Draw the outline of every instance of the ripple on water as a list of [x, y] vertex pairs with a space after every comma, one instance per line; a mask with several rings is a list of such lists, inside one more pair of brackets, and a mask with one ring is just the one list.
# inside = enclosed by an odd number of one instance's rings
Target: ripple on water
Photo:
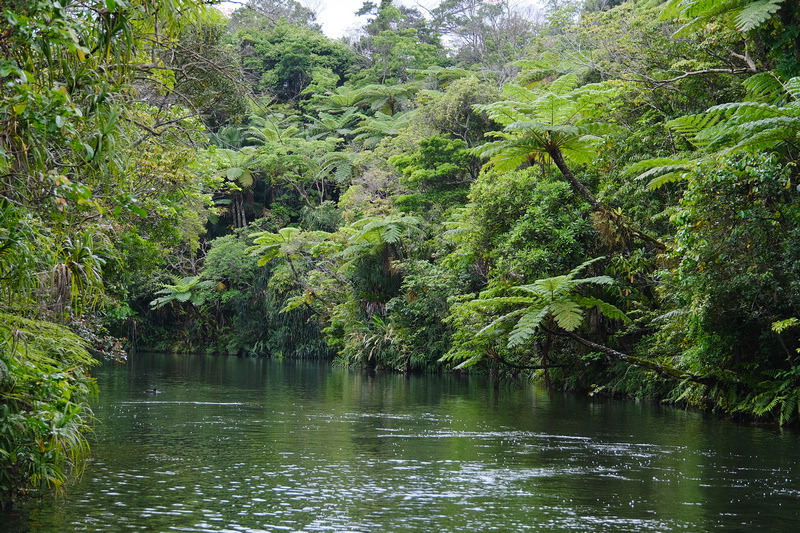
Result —
[[372, 377], [311, 367], [306, 375], [299, 367], [244, 359], [153, 359], [146, 372], [171, 389], [157, 398], [143, 399], [137, 373], [145, 372], [140, 361], [135, 373], [101, 368], [98, 377], [102, 391], [96, 411], [101, 419], [93, 446], [94, 456], [81, 483], [73, 488], [69, 502], [32, 515], [38, 533], [135, 530], [232, 532], [321, 531], [372, 533], [387, 531], [640, 531], [705, 530], [755, 524], [768, 531], [795, 531], [800, 492], [798, 439], [716, 425], [688, 412], [654, 416], [641, 406], [546, 395], [518, 389], [498, 390], [471, 382], [431, 376], [397, 379], [393, 376]]

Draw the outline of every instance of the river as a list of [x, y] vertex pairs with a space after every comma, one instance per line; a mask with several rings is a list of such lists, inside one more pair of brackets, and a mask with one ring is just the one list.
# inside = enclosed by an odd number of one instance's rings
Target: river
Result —
[[[0, 514], [0, 530], [6, 533], [90, 531], [238, 532], [311, 531], [351, 532], [616, 531], [797, 531], [800, 508], [800, 436], [796, 433], [705, 418], [700, 414], [652, 404], [557, 394], [552, 401], [540, 387], [493, 385], [483, 377], [370, 374], [339, 369], [317, 362], [176, 355], [133, 355], [127, 365], [106, 364], [94, 372], [102, 392], [93, 407], [98, 421], [92, 441], [92, 456], [80, 481], [69, 487], [67, 498], [38, 500], [14, 513]], [[155, 387], [163, 391], [154, 395], [143, 391]]]

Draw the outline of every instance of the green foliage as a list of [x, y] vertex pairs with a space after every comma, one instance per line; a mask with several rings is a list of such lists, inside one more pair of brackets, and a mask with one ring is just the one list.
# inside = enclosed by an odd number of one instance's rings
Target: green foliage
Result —
[[719, 159], [703, 167], [693, 175], [679, 208], [671, 217], [677, 231], [671, 257], [679, 263], [669, 276], [672, 293], [685, 312], [675, 317], [679, 324], [686, 324], [684, 360], [693, 370], [713, 372], [720, 368], [741, 372], [743, 376], [756, 375], [763, 369], [780, 367], [786, 356], [778, 338], [770, 332], [773, 323], [794, 316], [799, 304], [795, 293], [798, 214], [795, 207], [797, 191], [791, 184], [789, 169], [782, 167], [775, 156], [761, 155]]
[[155, 295], [163, 295], [150, 302], [150, 306], [154, 309], [158, 309], [166, 305], [176, 303], [180, 304], [188, 302], [195, 306], [199, 306], [203, 304], [205, 300], [205, 295], [197, 289], [207, 288], [213, 285], [213, 281], [209, 280], [201, 281], [199, 276], [189, 276], [176, 281], [175, 285], [164, 284], [162, 289], [156, 291]]
[[447, 61], [444, 49], [437, 34], [429, 30], [424, 17], [415, 8], [395, 7], [390, 2], [382, 1], [379, 7], [370, 2], [365, 3], [362, 14], [373, 12], [375, 15], [366, 26], [366, 35], [362, 36], [356, 47], [360, 52], [356, 63], [355, 78], [369, 83], [388, 84], [405, 83], [411, 79], [413, 70], [424, 69], [437, 65], [445, 65]]
[[451, 140], [437, 136], [420, 140], [418, 152], [411, 154], [393, 156], [388, 160], [403, 173], [399, 183], [412, 192], [413, 198], [398, 199], [407, 205], [411, 202], [416, 203], [416, 212], [426, 212], [430, 215], [430, 206], [438, 204], [444, 209], [454, 205], [463, 205], [466, 201], [469, 184], [477, 173], [479, 163], [467, 148], [465, 142], [460, 140]]
[[[469, 323], [470, 330], [480, 327], [474, 334], [479, 345], [485, 339], [502, 339], [509, 350], [525, 344], [538, 332], [543, 330], [549, 333], [561, 331], [572, 333], [584, 324], [587, 310], [596, 308], [602, 315], [615, 320], [628, 320], [623, 312], [613, 305], [595, 297], [581, 295], [577, 290], [587, 285], [610, 285], [614, 280], [607, 276], [596, 276], [585, 278], [576, 278], [582, 271], [603, 258], [598, 258], [586, 262], [571, 270], [568, 274], [536, 280], [533, 284], [493, 288], [481, 293], [479, 298], [462, 303], [454, 316], [462, 321], [471, 314], [477, 316], [477, 322], [471, 319]], [[446, 360], [461, 360], [460, 367], [473, 365], [489, 355], [490, 351], [476, 350], [476, 346], [462, 335], [458, 346], [446, 355]]]
[[581, 262], [591, 248], [590, 243], [596, 238], [588, 220], [589, 206], [573, 196], [569, 185], [548, 175], [538, 176], [535, 168], [511, 173], [488, 172], [482, 175], [471, 187], [470, 196], [471, 203], [463, 215], [463, 221], [470, 230], [458, 246], [456, 254], [468, 254], [481, 270], [495, 278], [511, 281], [534, 279], [570, 269]]
[[578, 78], [574, 75], [565, 75], [550, 84], [542, 91], [509, 84], [503, 88], [508, 100], [475, 107], [506, 128], [493, 135], [502, 139], [482, 145], [476, 152], [491, 159], [488, 164], [502, 170], [511, 170], [525, 163], [531, 163], [542, 157], [547, 161], [558, 151], [579, 164], [591, 159], [600, 134], [609, 132], [610, 128], [602, 123], [589, 120], [604, 106], [608, 104], [624, 90], [622, 85], [616, 83], [592, 84], [577, 88]]
[[[676, 33], [680, 36], [690, 35], [695, 32], [707, 32], [709, 28], [724, 28], [738, 36], [744, 34], [747, 47], [744, 54], [751, 72], [762, 70], [776, 69], [788, 78], [800, 75], [800, 50], [796, 47], [795, 42], [799, 31], [800, 17], [794, 4], [785, 0], [727, 0], [719, 2], [704, 0], [670, 0], [664, 7], [664, 17], [677, 18], [686, 24]], [[754, 59], [750, 57], [752, 47], [756, 44], [763, 49]]]
[[761, 26], [777, 12], [785, 0], [728, 0], [724, 1], [698, 0], [670, 0], [664, 7], [664, 16], [680, 16], [691, 21], [680, 30], [679, 35], [687, 32], [711, 21], [717, 19], [733, 24], [737, 30], [746, 32]]
[[34, 227], [35, 222], [29, 214], [15, 207], [4, 200], [0, 200], [0, 279], [4, 282], [0, 286], [4, 289], [1, 296], [6, 306], [11, 306], [29, 301], [40, 282], [35, 274], [37, 266], [37, 258], [35, 252], [35, 245], [37, 238], [37, 233]]
[[404, 178], [400, 183], [409, 188], [423, 191], [428, 190], [446, 189], [454, 184], [459, 185], [469, 178], [473, 165], [473, 159], [464, 141], [458, 140], [451, 140], [441, 137], [431, 137], [420, 141], [419, 149], [416, 153], [405, 156], [393, 156], [389, 161], [403, 173]]
[[[785, 101], [778, 103], [766, 103], [762, 101], [749, 101], [718, 105], [710, 108], [702, 114], [683, 116], [672, 121], [668, 124], [678, 132], [688, 137], [693, 144], [707, 151], [715, 151], [724, 150], [731, 153], [762, 150], [773, 150], [787, 155], [787, 159], [792, 159], [797, 150], [797, 139], [800, 134], [800, 76], [790, 80], [783, 85], [783, 94], [777, 97]], [[751, 97], [774, 101], [774, 82], [767, 86], [762, 83], [754, 83], [749, 86]]]
[[291, 101], [303, 96], [305, 90], [314, 79], [313, 74], [321, 69], [334, 74], [341, 80], [353, 60], [353, 52], [342, 43], [329, 40], [318, 31], [307, 27], [293, 25], [285, 21], [281, 21], [271, 28], [263, 30], [243, 29], [237, 35], [238, 45], [243, 56], [243, 64], [246, 71], [259, 80], [257, 88], [275, 95], [281, 101]]
[[443, 0], [430, 12], [433, 16], [433, 24], [445, 35], [454, 48], [454, 58], [459, 66], [481, 70], [502, 83], [513, 77], [518, 70], [514, 62], [524, 57], [531, 36], [537, 32], [534, 16], [527, 5], [510, 2], [486, 2], [471, 0]]
[[[302, 295], [302, 290], [297, 285], [294, 275], [290, 272], [286, 283], [277, 281], [283, 276], [288, 255], [275, 258], [265, 266], [257, 266], [259, 258], [252, 252], [266, 245], [254, 245], [254, 237], [263, 240], [266, 235], [281, 235], [254, 231], [252, 227], [239, 234], [222, 237], [211, 242], [201, 276], [214, 283], [206, 293], [201, 323], [195, 327], [205, 336], [198, 343], [198, 347], [218, 353], [324, 358], [330, 355], [315, 321], [309, 320], [312, 313], [302, 304], [299, 309], [284, 312], [291, 304], [292, 299]], [[305, 274], [309, 266], [301, 255], [300, 243], [296, 242], [295, 253], [289, 252], [293, 266], [299, 270], [298, 274]], [[287, 247], [293, 244], [283, 243]]]
[[403, 356], [395, 368], [407, 370], [418, 369], [429, 371], [437, 370], [439, 361], [451, 347], [452, 326], [444, 322], [450, 314], [450, 297], [462, 291], [466, 281], [457, 271], [424, 261], [412, 260], [401, 263], [400, 268], [404, 274], [400, 294], [387, 303], [387, 308], [393, 328], [393, 335], [397, 350]]
[[[500, 99], [500, 94], [497, 88], [487, 82], [481, 82], [476, 76], [463, 74], [458, 78], [453, 80], [440, 92], [428, 91], [423, 97], [430, 100], [419, 110], [422, 120], [428, 122], [437, 129], [456, 138], [464, 141], [469, 147], [473, 147], [482, 142], [485, 134], [496, 128], [496, 124], [483, 112], [477, 111], [473, 106], [490, 104]], [[453, 69], [446, 69], [447, 73]]]
[[27, 319], [0, 312], [0, 421], [0, 507], [9, 506], [20, 497], [37, 491], [60, 490], [71, 475], [79, 475], [89, 448], [85, 435], [90, 429], [92, 414], [87, 403], [90, 396], [96, 392], [94, 380], [88, 376], [87, 370], [98, 362], [91, 358], [83, 341], [64, 327], [47, 322]]

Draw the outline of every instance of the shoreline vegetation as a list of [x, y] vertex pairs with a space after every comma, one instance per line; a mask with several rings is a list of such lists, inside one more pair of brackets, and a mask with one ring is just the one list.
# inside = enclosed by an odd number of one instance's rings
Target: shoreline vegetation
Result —
[[293, 0], [252, 0], [228, 17], [197, 0], [167, 2], [11, 0], [0, 6], [0, 503], [5, 509], [27, 494], [56, 490], [81, 469], [92, 419], [88, 401], [97, 388], [88, 370], [101, 359], [125, 361], [126, 350], [204, 352], [229, 355], [324, 359], [338, 365], [404, 372], [467, 372], [542, 382], [547, 389], [661, 401], [761, 423], [796, 425], [800, 419], [800, 79], [800, 9], [788, 0], [714, 2], [709, 0], [549, 0], [539, 12], [512, 1], [444, 0], [426, 13], [385, 0], [363, 3], [364, 27], [337, 41], [323, 36], [314, 11]]

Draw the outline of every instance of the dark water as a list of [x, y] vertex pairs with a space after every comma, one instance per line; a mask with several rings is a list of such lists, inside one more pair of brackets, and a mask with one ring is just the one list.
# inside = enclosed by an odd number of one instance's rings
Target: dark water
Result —
[[[704, 419], [698, 414], [650, 405], [559, 395], [552, 402], [542, 390], [532, 387], [495, 389], [481, 377], [366, 375], [314, 363], [192, 356], [138, 355], [123, 367], [108, 365], [95, 372], [102, 391], [95, 408], [99, 421], [93, 441], [93, 457], [81, 482], [71, 488], [67, 499], [40, 502], [12, 515], [0, 515], [0, 532], [130, 531], [225, 532], [324, 531], [349, 532], [408, 531], [455, 532], [546, 530], [577, 531], [797, 531], [800, 512], [800, 437], [795, 433]], [[142, 392], [155, 385], [164, 392], [154, 396]]]

